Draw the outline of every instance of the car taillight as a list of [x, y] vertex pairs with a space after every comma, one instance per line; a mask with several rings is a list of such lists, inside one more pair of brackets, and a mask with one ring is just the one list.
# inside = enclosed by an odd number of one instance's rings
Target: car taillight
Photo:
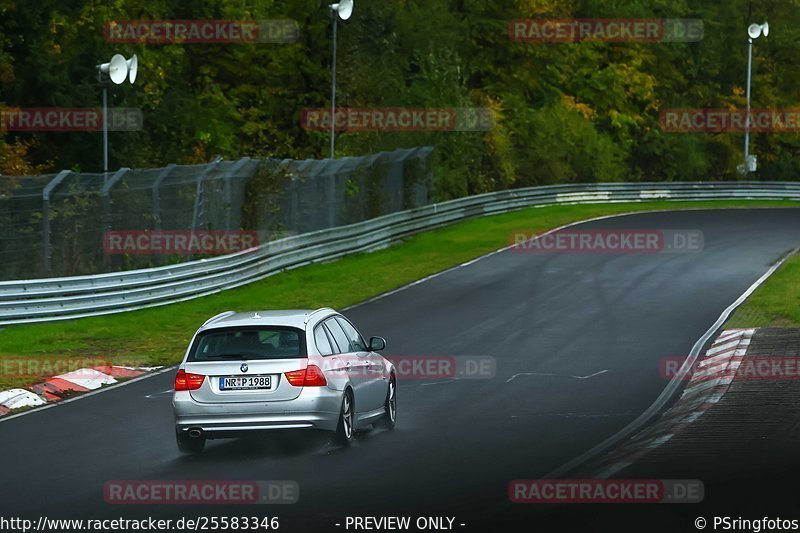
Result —
[[294, 386], [327, 386], [327, 381], [321, 369], [314, 365], [309, 365], [307, 368], [295, 371], [285, 373], [285, 375], [290, 384]]
[[314, 365], [309, 365], [306, 370], [306, 374], [304, 384], [304, 386], [326, 386], [327, 382], [325, 377], [321, 369]]
[[188, 373], [181, 369], [178, 372], [175, 378], [174, 389], [176, 391], [185, 391], [196, 390], [200, 388], [204, 382], [205, 376], [198, 374]]

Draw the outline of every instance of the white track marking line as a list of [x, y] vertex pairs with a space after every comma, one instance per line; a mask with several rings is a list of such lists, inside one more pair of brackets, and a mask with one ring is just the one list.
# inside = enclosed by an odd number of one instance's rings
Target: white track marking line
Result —
[[583, 380], [591, 378], [609, 372], [605, 369], [586, 376], [567, 375], [563, 374], [551, 373], [527, 372], [519, 373], [515, 374], [504, 383], [509, 383], [519, 376], [539, 376], [556, 377], [560, 377]]
[[697, 369], [698, 371], [717, 366], [723, 362], [727, 362], [736, 357], [743, 356], [746, 352], [746, 347], [744, 348], [738, 348], [730, 351], [730, 353], [723, 354], [719, 354], [703, 360], [698, 365]]
[[706, 368], [695, 372], [690, 380], [690, 384], [691, 384], [703, 381], [713, 376], [719, 377], [731, 374], [735, 372], [739, 365], [735, 361], [729, 360], [715, 366]]
[[732, 333], [728, 333], [732, 330], [727, 330], [722, 334], [713, 342], [712, 346], [716, 346], [720, 344], [728, 341], [734, 338], [738, 338], [744, 335], [743, 331], [735, 331]]
[[643, 448], [654, 449], [662, 445], [671, 440], [674, 434], [670, 433], [652, 439], [645, 444]]
[[714, 356], [714, 355], [729, 351], [734, 350], [738, 347], [740, 343], [740, 339], [736, 339], [736, 340], [722, 344], [710, 349], [706, 351], [706, 357]]
[[420, 387], [435, 385], [444, 384], [455, 383], [453, 382], [462, 381], [458, 378], [454, 378], [452, 379], [443, 381], [431, 382], [427, 382], [420, 384]]
[[150, 399], [154, 399], [154, 398], [163, 396], [174, 392], [174, 389], [169, 389], [164, 391], [144, 396], [146, 397], [144, 398]]
[[708, 380], [708, 381], [692, 384], [684, 389], [681, 398], [690, 398], [701, 392], [721, 386], [730, 384], [735, 377], [730, 375], [726, 375], [721, 377]]

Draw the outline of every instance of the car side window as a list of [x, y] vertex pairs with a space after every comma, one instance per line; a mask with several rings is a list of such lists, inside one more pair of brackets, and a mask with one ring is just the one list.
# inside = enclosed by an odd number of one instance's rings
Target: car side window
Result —
[[324, 356], [333, 354], [333, 348], [332, 348], [326, 332], [321, 324], [314, 329], [314, 337], [316, 346], [320, 354]]
[[341, 326], [348, 338], [353, 351], [367, 351], [366, 345], [361, 336], [352, 324], [348, 320], [341, 317], [336, 317], [337, 321]]
[[328, 330], [331, 334], [335, 343], [338, 345], [339, 353], [345, 353], [353, 351], [350, 346], [349, 339], [337, 321], [333, 317], [326, 320], [324, 323]]

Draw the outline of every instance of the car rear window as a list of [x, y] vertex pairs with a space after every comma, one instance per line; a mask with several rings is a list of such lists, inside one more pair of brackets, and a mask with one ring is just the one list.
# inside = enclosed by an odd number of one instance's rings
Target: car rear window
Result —
[[324, 356], [333, 354], [333, 348], [332, 348], [327, 334], [323, 328], [323, 325], [320, 325], [315, 328], [314, 333], [315, 340], [316, 346], [320, 353], [320, 354]]
[[250, 360], [301, 358], [307, 357], [304, 332], [297, 328], [273, 326], [250, 326], [231, 328], [217, 328], [202, 332], [196, 337], [189, 354], [187, 361]]

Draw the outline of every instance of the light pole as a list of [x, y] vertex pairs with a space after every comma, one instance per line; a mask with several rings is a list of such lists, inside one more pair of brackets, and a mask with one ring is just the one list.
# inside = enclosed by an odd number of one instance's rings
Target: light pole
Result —
[[122, 84], [127, 77], [132, 85], [136, 78], [138, 70], [138, 60], [135, 54], [127, 60], [121, 54], [115, 54], [109, 62], [96, 65], [98, 82], [102, 87], [103, 117], [103, 155], [104, 161], [103, 165], [104, 179], [104, 185], [107, 181], [108, 177], [108, 128], [107, 105], [107, 85], [102, 78], [102, 74], [107, 74], [112, 82], [117, 85]]
[[333, 48], [332, 71], [332, 89], [331, 112], [331, 129], [330, 152], [330, 159], [335, 159], [335, 125], [336, 93], [336, 67], [337, 45], [337, 33], [338, 19], [347, 20], [352, 15], [353, 5], [353, 0], [342, 0], [341, 2], [329, 5], [333, 21]]
[[742, 168], [743, 174], [756, 171], [757, 164], [755, 155], [750, 156], [749, 151], [750, 117], [751, 72], [752, 56], [753, 40], [764, 34], [765, 38], [769, 33], [769, 26], [766, 21], [762, 24], [751, 24], [748, 28], [748, 64], [747, 68], [746, 105], [746, 110], [744, 152], [744, 164]]

